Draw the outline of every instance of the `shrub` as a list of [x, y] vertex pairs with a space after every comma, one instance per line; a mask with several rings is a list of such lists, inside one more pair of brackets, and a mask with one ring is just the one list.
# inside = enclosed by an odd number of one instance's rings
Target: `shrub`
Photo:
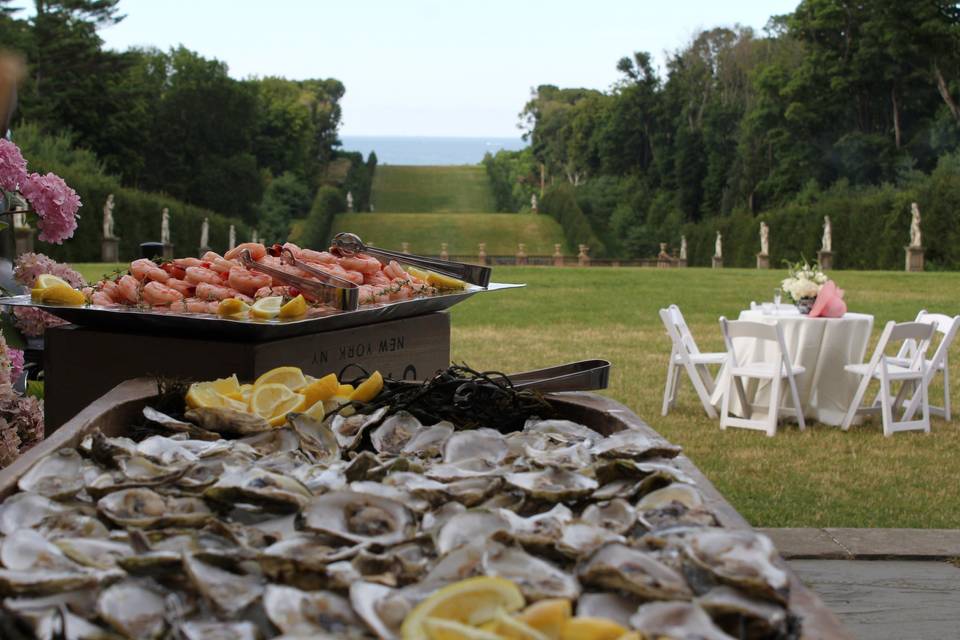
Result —
[[563, 229], [569, 250], [575, 249], [579, 244], [586, 244], [590, 247], [591, 255], [598, 256], [603, 255], [605, 248], [603, 244], [593, 231], [589, 221], [578, 206], [574, 187], [566, 182], [550, 188], [544, 196], [540, 209], [545, 213], [556, 219]]
[[330, 244], [330, 233], [335, 215], [345, 210], [344, 197], [338, 189], [325, 185], [318, 190], [307, 219], [300, 224], [295, 241], [306, 247], [318, 250], [325, 250]]

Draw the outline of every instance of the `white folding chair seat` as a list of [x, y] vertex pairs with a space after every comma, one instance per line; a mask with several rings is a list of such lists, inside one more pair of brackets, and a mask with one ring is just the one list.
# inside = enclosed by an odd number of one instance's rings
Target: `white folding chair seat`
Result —
[[[926, 355], [934, 329], [932, 324], [918, 322], [896, 323], [890, 320], [884, 328], [869, 363], [845, 365], [845, 371], [858, 375], [861, 379], [853, 399], [841, 426], [844, 431], [849, 429], [855, 416], [859, 414], [881, 413], [884, 435], [889, 436], [898, 431], [913, 430], [930, 431], [927, 364]], [[870, 382], [875, 379], [880, 381], [880, 390], [872, 406], [860, 407]], [[896, 357], [886, 355], [889, 344], [903, 343]], [[907, 388], [915, 389], [909, 404], [905, 401]], [[922, 417], [914, 421], [912, 413], [919, 407], [922, 411]], [[893, 394], [892, 382], [901, 382], [898, 394]], [[897, 420], [894, 412], [898, 408], [903, 408], [901, 419]], [[911, 353], [905, 365], [903, 353]], [[913, 404], [914, 399], [918, 402], [918, 407]]]
[[715, 382], [708, 365], [723, 365], [726, 361], [726, 353], [704, 353], [700, 351], [677, 305], [671, 305], [667, 308], [658, 311], [672, 344], [663, 398], [662, 415], [666, 416], [671, 406], [675, 405], [680, 384], [681, 372], [685, 370], [695, 390], [708, 417], [716, 418], [717, 414], [710, 400], [715, 387]]
[[[770, 437], [775, 435], [781, 412], [792, 415], [797, 421], [801, 432], [806, 427], [795, 376], [803, 374], [806, 368], [792, 363], [779, 325], [747, 321], [728, 321], [722, 316], [720, 322], [727, 348], [728, 368], [727, 388], [723, 396], [720, 428], [734, 427], [763, 430]], [[747, 338], [774, 343], [777, 352], [774, 361], [740, 363], [736, 353], [734, 342], [735, 338]], [[765, 414], [759, 418], [752, 417], [762, 408], [748, 402], [741, 378], [750, 378], [770, 381], [770, 401]], [[744, 411], [745, 417], [735, 417], [730, 414], [730, 398], [736, 390]], [[780, 405], [784, 384], [788, 387], [792, 403], [792, 409]]]
[[[932, 382], [935, 375], [939, 373], [943, 375], [943, 406], [930, 405], [930, 413], [942, 417], [947, 421], [951, 421], [951, 410], [949, 368], [948, 358], [950, 349], [954, 340], [960, 331], [960, 316], [951, 317], [944, 314], [929, 313], [925, 310], [921, 310], [916, 317], [916, 322], [930, 324], [941, 337], [932, 357], [925, 360], [928, 387]], [[909, 367], [914, 355], [916, 344], [911, 341], [906, 341], [902, 346], [896, 357], [892, 358], [891, 362], [900, 366]], [[916, 392], [909, 400], [901, 397], [904, 402], [908, 402], [905, 417], [911, 419], [919, 407], [920, 399]]]

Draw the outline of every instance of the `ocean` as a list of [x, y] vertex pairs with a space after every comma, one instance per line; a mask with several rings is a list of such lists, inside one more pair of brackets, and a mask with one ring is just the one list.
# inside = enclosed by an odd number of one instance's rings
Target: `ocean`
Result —
[[371, 151], [375, 151], [380, 164], [409, 165], [459, 165], [480, 163], [487, 152], [495, 154], [500, 149], [519, 150], [528, 145], [520, 138], [444, 137], [383, 136], [355, 136], [345, 135], [341, 137], [343, 151], [360, 151], [366, 158]]

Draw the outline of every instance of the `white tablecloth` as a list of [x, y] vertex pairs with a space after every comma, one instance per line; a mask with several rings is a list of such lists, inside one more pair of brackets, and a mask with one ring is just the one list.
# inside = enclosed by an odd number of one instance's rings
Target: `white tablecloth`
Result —
[[[869, 314], [847, 313], [841, 318], [810, 318], [793, 311], [765, 312], [761, 309], [741, 311], [739, 319], [781, 324], [787, 349], [792, 363], [805, 367], [805, 372], [797, 378], [798, 389], [805, 418], [831, 425], [840, 425], [856, 391], [859, 380], [857, 376], [844, 371], [844, 365], [863, 362], [875, 318]], [[741, 364], [749, 362], [774, 362], [777, 348], [770, 342], [742, 338], [734, 340], [734, 347]], [[749, 401], [764, 405], [769, 401], [769, 382], [763, 382], [747, 387], [747, 397]], [[711, 400], [719, 408], [727, 386], [727, 375], [725, 366], [719, 374], [716, 389]], [[739, 399], [734, 392], [730, 402], [731, 412], [742, 415]], [[790, 399], [786, 390], [780, 397]], [[787, 406], [792, 405], [792, 400], [787, 400]]]

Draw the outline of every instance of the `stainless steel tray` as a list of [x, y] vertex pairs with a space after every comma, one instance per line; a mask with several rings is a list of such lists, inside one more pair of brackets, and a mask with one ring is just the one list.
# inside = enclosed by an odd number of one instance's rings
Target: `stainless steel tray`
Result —
[[154, 334], [161, 333], [199, 335], [231, 340], [266, 341], [378, 323], [444, 310], [476, 294], [526, 286], [522, 284], [491, 283], [487, 288], [469, 286], [466, 291], [375, 305], [366, 305], [355, 311], [335, 312], [328, 316], [294, 320], [234, 320], [208, 314], [186, 314], [121, 307], [83, 306], [63, 306], [32, 302], [29, 295], [24, 295], [0, 298], [0, 305], [38, 307], [71, 323], [86, 327], [121, 332]]

